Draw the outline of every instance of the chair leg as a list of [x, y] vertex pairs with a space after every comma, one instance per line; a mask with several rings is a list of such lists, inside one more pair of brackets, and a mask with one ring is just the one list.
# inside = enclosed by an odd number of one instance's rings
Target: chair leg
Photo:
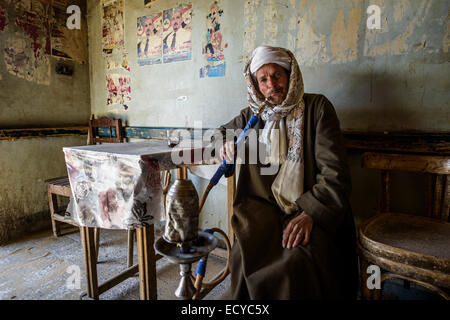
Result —
[[95, 261], [97, 264], [98, 260], [99, 250], [100, 232], [100, 228], [96, 228], [94, 229], [95, 247]]
[[55, 220], [54, 219], [55, 210], [58, 210], [58, 206], [57, 195], [52, 193], [49, 189], [48, 191], [48, 195], [49, 207], [50, 215], [52, 226], [52, 230], [55, 237], [58, 237], [60, 234], [60, 230], [59, 223]]
[[133, 230], [128, 230], [128, 252], [127, 263], [128, 267], [131, 267], [133, 264], [133, 260], [134, 242], [134, 237], [135, 231]]

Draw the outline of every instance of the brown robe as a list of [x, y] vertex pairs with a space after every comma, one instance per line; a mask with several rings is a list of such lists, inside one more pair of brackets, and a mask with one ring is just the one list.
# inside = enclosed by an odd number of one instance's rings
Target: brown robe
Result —
[[[235, 236], [231, 257], [231, 285], [229, 293], [224, 297], [231, 299], [347, 299], [356, 297], [357, 279], [357, 263], [355, 251], [355, 227], [349, 201], [351, 186], [349, 170], [346, 161], [346, 155], [338, 118], [332, 105], [323, 95], [305, 94], [305, 117], [304, 150], [305, 168], [304, 193], [298, 196], [297, 205], [312, 217], [314, 222], [309, 244], [289, 249], [282, 247], [282, 232], [289, 221], [300, 213], [287, 215], [278, 206], [270, 189], [276, 175], [260, 175], [261, 164], [241, 164], [234, 205], [234, 213], [231, 221]], [[243, 128], [252, 115], [250, 108], [246, 108], [230, 122], [220, 127], [223, 134], [225, 130]], [[261, 119], [255, 127], [256, 133], [265, 126]], [[248, 155], [248, 140], [246, 150]]]

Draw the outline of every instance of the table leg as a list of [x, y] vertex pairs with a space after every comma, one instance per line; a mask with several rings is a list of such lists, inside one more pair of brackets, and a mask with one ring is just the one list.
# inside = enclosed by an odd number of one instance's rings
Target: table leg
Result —
[[95, 239], [94, 232], [94, 228], [86, 227], [82, 226], [80, 228], [85, 261], [86, 278], [87, 282], [87, 288], [88, 296], [93, 299], [99, 299], [98, 280], [97, 276], [96, 259]]
[[140, 286], [140, 296], [141, 300], [157, 300], [156, 272], [156, 261], [155, 252], [153, 247], [154, 241], [154, 225], [149, 226], [136, 229], [137, 243]]

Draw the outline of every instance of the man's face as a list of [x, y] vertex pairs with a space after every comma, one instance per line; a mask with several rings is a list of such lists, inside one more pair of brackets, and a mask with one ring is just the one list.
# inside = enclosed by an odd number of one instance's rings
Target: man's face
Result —
[[150, 36], [152, 34], [153, 30], [153, 24], [152, 19], [146, 19], [144, 25], [145, 34], [148, 36]]
[[289, 77], [285, 69], [277, 64], [271, 63], [262, 66], [256, 73], [257, 84], [260, 91], [271, 103], [277, 105], [282, 103], [286, 97], [288, 90]]
[[173, 29], [176, 33], [181, 26], [182, 20], [182, 15], [180, 11], [175, 11], [172, 17], [172, 23]]

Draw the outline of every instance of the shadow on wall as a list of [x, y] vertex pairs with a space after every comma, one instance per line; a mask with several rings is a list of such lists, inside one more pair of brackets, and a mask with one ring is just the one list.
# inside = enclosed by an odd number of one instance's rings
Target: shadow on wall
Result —
[[370, 132], [377, 131], [442, 131], [446, 126], [440, 116], [448, 113], [442, 103], [442, 91], [436, 86], [430, 87], [434, 83], [442, 83], [442, 79], [432, 77], [427, 75], [427, 79], [419, 79], [403, 74], [373, 73], [369, 71], [365, 73], [357, 73], [346, 77], [346, 92], [340, 94], [338, 105], [339, 113], [344, 129]]

